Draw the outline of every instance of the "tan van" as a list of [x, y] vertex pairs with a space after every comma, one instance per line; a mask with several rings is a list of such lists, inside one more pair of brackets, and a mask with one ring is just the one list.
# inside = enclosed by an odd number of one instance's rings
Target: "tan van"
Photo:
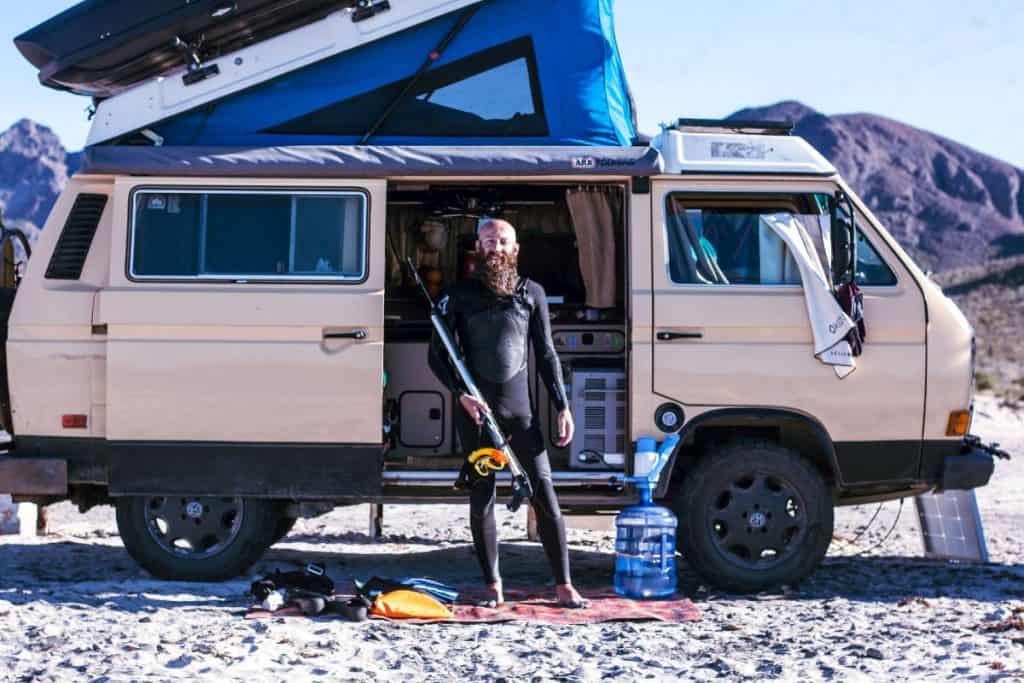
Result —
[[[411, 256], [435, 291], [471, 273], [474, 231], [480, 216], [501, 215], [519, 229], [521, 273], [544, 285], [579, 432], [568, 448], [557, 448], [550, 438], [552, 413], [542, 382], [533, 381], [535, 405], [545, 430], [560, 500], [567, 513], [612, 512], [637, 500], [622, 478], [630, 473], [636, 439], [679, 432], [683, 439], [656, 492], [680, 516], [679, 549], [696, 572], [721, 587], [746, 590], [799, 580], [822, 560], [833, 533], [833, 506], [909, 496], [938, 488], [970, 488], [988, 483], [992, 456], [965, 443], [972, 404], [973, 331], [955, 306], [919, 269], [820, 155], [802, 140], [768, 129], [737, 132], [677, 126], [642, 148], [456, 148], [311, 147], [250, 150], [97, 146], [86, 151], [85, 171], [72, 178], [53, 210], [10, 310], [6, 354], [12, 448], [0, 462], [0, 488], [22, 500], [116, 505], [119, 529], [130, 555], [158, 577], [213, 580], [241, 573], [300, 516], [358, 503], [452, 503], [461, 498], [450, 486], [464, 456], [455, 434], [453, 398], [427, 369], [428, 307], [400, 264]], [[853, 373], [842, 379], [816, 356], [800, 274], [786, 245], [765, 228], [764, 216], [781, 214], [821, 228], [825, 268], [838, 280], [852, 265], [865, 296], [866, 341]]]

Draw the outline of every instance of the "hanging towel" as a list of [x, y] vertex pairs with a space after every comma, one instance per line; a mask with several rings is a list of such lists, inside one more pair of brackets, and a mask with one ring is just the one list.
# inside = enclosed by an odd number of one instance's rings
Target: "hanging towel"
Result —
[[846, 339], [847, 333], [856, 326], [833, 296], [831, 283], [822, 266], [813, 243], [803, 227], [792, 214], [780, 213], [761, 216], [761, 221], [778, 235], [787, 245], [799, 269], [811, 328], [814, 340], [814, 355], [825, 364], [832, 366], [841, 380], [855, 370], [856, 366], [851, 347]]

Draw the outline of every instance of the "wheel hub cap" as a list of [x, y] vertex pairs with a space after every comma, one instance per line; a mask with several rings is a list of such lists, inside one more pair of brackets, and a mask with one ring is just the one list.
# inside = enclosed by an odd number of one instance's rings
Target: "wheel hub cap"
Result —
[[808, 532], [805, 503], [799, 491], [783, 478], [761, 472], [748, 472], [724, 483], [716, 497], [708, 518], [710, 534], [718, 550], [730, 563], [747, 568], [764, 569], [784, 561], [800, 548]]
[[149, 534], [162, 549], [170, 554], [191, 559], [200, 559], [213, 556], [223, 551], [234, 542], [240, 532], [244, 511], [243, 501], [239, 498], [218, 498], [210, 497], [194, 498], [155, 497], [147, 499], [145, 507], [145, 522]]

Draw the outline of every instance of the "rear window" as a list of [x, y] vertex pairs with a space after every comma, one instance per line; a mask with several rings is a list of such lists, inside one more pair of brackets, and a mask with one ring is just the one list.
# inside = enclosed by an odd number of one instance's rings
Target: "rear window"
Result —
[[362, 281], [366, 273], [366, 196], [357, 192], [200, 191], [194, 190], [139, 190], [133, 195], [129, 273], [135, 279], [318, 280]]

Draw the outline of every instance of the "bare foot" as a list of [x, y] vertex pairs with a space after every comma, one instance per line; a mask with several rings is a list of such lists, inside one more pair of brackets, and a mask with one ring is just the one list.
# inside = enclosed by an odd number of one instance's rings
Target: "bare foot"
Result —
[[477, 602], [478, 606], [496, 608], [504, 603], [502, 582], [500, 581], [487, 585], [488, 597]]
[[583, 598], [575, 588], [570, 584], [556, 585], [556, 593], [558, 605], [569, 608], [576, 609], [585, 609], [591, 607], [591, 602]]

